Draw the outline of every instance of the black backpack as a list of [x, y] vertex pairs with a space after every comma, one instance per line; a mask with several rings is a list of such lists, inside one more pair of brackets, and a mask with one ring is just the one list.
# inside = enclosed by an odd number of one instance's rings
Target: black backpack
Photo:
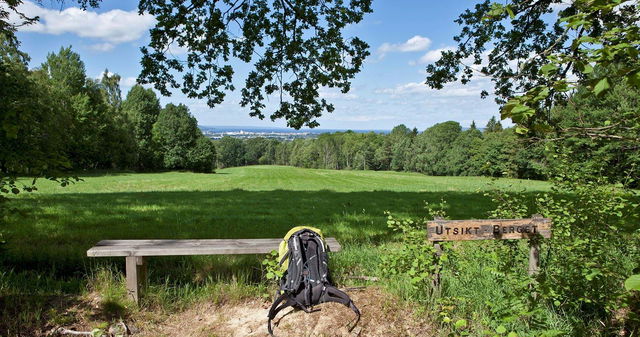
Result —
[[321, 234], [307, 227], [288, 234], [280, 249], [281, 256], [280, 265], [286, 269], [280, 281], [280, 289], [268, 313], [268, 333], [273, 336], [272, 321], [280, 311], [288, 307], [303, 310], [308, 313], [314, 311], [312, 306], [327, 302], [335, 302], [343, 304], [353, 310], [357, 316], [355, 323], [349, 328], [350, 332], [360, 320], [360, 312], [348, 295], [333, 286], [328, 272], [328, 251]]

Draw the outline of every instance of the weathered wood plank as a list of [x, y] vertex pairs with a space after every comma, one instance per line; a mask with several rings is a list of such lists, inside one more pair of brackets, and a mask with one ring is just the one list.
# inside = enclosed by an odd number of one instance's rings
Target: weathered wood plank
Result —
[[532, 242], [531, 246], [530, 244], [529, 256], [528, 275], [532, 276], [533, 275], [537, 274], [539, 269], [539, 263], [540, 259], [539, 254], [539, 244], [536, 242]]
[[438, 219], [427, 222], [428, 241], [449, 241], [472, 240], [501, 239], [524, 239], [533, 238], [539, 235], [544, 238], [551, 238], [551, 219], [538, 217], [528, 219], [490, 219], [468, 220], [442, 220]]
[[[205, 239], [199, 240], [195, 239], [183, 240], [104, 240], [99, 242], [93, 247], [87, 251], [87, 256], [92, 257], [140, 256], [165, 256], [188, 255], [222, 255], [245, 254], [265, 254], [278, 249], [280, 243], [283, 239], [276, 238], [272, 239]], [[325, 240], [331, 252], [341, 251], [341, 247], [335, 238], [328, 238]]]
[[143, 284], [146, 277], [146, 267], [144, 264], [144, 257], [127, 256], [125, 266], [126, 264], [126, 281], [127, 293], [128, 297], [138, 303], [140, 295], [140, 289]]
[[177, 243], [184, 245], [189, 245], [196, 246], [216, 244], [218, 245], [223, 244], [248, 244], [255, 245], [279, 243], [282, 239], [280, 238], [260, 238], [256, 239], [162, 239], [126, 240], [102, 240], [97, 243], [96, 246], [147, 246], [170, 245]]

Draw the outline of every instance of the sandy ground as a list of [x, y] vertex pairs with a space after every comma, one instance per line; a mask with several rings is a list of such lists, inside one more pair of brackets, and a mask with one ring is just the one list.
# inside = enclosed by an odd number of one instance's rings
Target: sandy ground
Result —
[[[326, 303], [317, 307], [320, 311], [308, 313], [286, 309], [273, 321], [277, 324], [274, 329], [275, 335], [279, 337], [294, 336], [298, 337], [307, 336], [430, 336], [432, 331], [428, 324], [412, 312], [411, 308], [399, 306], [398, 301], [374, 287], [347, 291], [362, 312], [360, 323], [349, 333], [348, 328], [356, 316], [349, 308], [333, 303]], [[217, 336], [234, 337], [269, 336], [267, 332], [267, 314], [270, 304], [259, 299], [236, 304], [215, 305], [211, 304], [200, 304], [182, 312], [174, 314], [161, 319], [155, 319], [151, 322], [140, 319], [130, 323], [138, 330], [132, 336], [146, 337], [177, 336], [210, 337]]]

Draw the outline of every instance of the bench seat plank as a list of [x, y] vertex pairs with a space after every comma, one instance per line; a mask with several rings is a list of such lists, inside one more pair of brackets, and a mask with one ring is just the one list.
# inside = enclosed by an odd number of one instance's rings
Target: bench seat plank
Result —
[[[277, 250], [282, 239], [276, 238], [272, 239], [196, 239], [174, 240], [103, 240], [98, 243], [87, 251], [87, 256], [94, 257], [161, 256], [196, 255], [267, 254], [273, 250]], [[326, 243], [329, 247], [330, 251], [335, 252], [341, 250], [341, 247], [335, 238], [326, 238]]]

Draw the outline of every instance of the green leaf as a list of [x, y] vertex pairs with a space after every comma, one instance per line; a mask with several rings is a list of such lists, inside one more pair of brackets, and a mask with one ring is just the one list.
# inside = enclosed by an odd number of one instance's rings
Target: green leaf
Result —
[[600, 79], [593, 89], [593, 91], [596, 96], [600, 96], [602, 94], [607, 90], [610, 88], [610, 84], [608, 78], [605, 77], [605, 78]]
[[512, 6], [510, 5], [506, 6], [505, 8], [510, 18], [513, 19], [515, 18], [515, 15], [512, 9]]
[[505, 7], [502, 5], [497, 3], [493, 3], [491, 7], [493, 7], [491, 9], [483, 19], [487, 20], [501, 17], [505, 11]]
[[599, 269], [598, 271], [596, 268], [596, 270], [592, 270], [590, 273], [585, 275], [585, 277], [588, 281], [592, 281], [596, 276], [598, 276], [602, 274]]
[[632, 73], [627, 76], [627, 82], [631, 85], [637, 88], [639, 88], [640, 86], [640, 71], [637, 71]]
[[506, 336], [511, 337], [518, 337], [517, 333], [512, 331], [513, 332], [511, 332]]
[[626, 290], [631, 291], [631, 290], [640, 291], [640, 274], [636, 274], [638, 275], [633, 275], [628, 278], [625, 282], [624, 284]]
[[514, 116], [522, 115], [524, 116], [533, 115], [533, 114], [535, 111], [531, 108], [525, 105], [521, 104], [516, 106], [512, 109], [511, 114]]
[[570, 90], [570, 88], [566, 81], [565, 80], [561, 80], [559, 81], [558, 81], [553, 84], [553, 88], [557, 91], [561, 92], [565, 92]]
[[506, 333], [507, 329], [502, 325], [501, 325], [496, 328], [496, 333], [501, 334], [502, 334]]
[[577, 39], [578, 43], [596, 43], [600, 42], [595, 38], [590, 36], [581, 36], [581, 37]]
[[521, 126], [516, 126], [515, 132], [518, 134], [524, 134], [528, 133], [529, 129], [525, 127]]
[[546, 76], [547, 75], [552, 72], [557, 70], [558, 69], [557, 65], [551, 63], [543, 65], [540, 69], [540, 72]]
[[547, 87], [546, 87], [542, 89], [534, 98], [535, 101], [539, 101], [544, 99], [547, 98], [550, 92], [549, 88]]
[[457, 329], [463, 328], [467, 326], [467, 321], [464, 319], [459, 319], [461, 320], [457, 320], [454, 324], [454, 327]]
[[585, 25], [589, 25], [589, 21], [582, 19], [576, 16], [573, 17], [572, 17], [568, 20], [568, 24], [569, 28], [575, 29], [578, 27]]
[[585, 74], [589, 74], [593, 72], [593, 67], [591, 65], [587, 64], [586, 64], [583, 69], [582, 72]]

